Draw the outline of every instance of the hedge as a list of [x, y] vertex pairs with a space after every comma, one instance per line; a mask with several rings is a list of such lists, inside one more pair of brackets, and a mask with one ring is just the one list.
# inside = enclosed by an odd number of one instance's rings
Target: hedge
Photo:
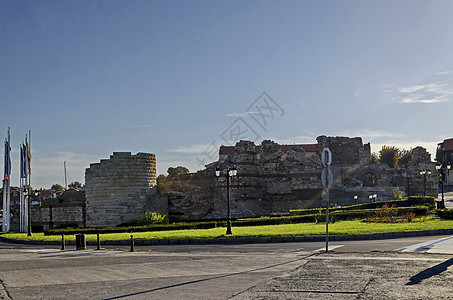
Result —
[[[139, 232], [154, 231], [179, 230], [190, 229], [207, 229], [226, 226], [226, 221], [222, 220], [218, 221], [211, 221], [184, 223], [158, 224], [142, 226], [124, 227], [90, 228], [85, 228], [51, 229], [44, 232], [45, 235], [59, 235], [64, 234], [68, 235], [80, 233], [92, 234], [101, 233]], [[237, 227], [253, 226], [274, 225], [300, 223], [316, 223], [324, 222], [326, 218], [325, 211], [304, 215], [284, 216], [279, 217], [271, 216], [265, 217], [240, 219], [233, 221], [233, 225]], [[362, 219], [375, 215], [376, 209], [350, 209], [348, 210], [339, 210], [330, 212], [330, 220], [336, 221]], [[403, 215], [409, 212], [413, 212], [417, 215], [426, 215], [430, 209], [426, 206], [413, 206], [411, 207], [403, 207], [395, 208], [397, 215]]]
[[[431, 208], [435, 208], [436, 201], [434, 197], [426, 196], [412, 196], [407, 199], [403, 200], [398, 200], [378, 202], [361, 204], [328, 209], [332, 212], [339, 211], [351, 210], [368, 209], [372, 209], [379, 208], [386, 204], [390, 206], [394, 205], [395, 208], [404, 207], [418, 206], [427, 205]], [[314, 209], [308, 209], [290, 210], [290, 215], [302, 215], [313, 214], [320, 210], [324, 211], [326, 208], [316, 208]]]
[[453, 219], [453, 210], [445, 209], [441, 210], [436, 210], [436, 215], [442, 219], [451, 220]]

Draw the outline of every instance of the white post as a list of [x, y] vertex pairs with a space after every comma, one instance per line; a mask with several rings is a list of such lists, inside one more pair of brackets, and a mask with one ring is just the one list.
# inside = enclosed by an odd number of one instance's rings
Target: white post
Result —
[[29, 141], [28, 150], [30, 154], [30, 158], [28, 166], [29, 166], [28, 179], [29, 183], [28, 181], [28, 211], [27, 209], [28, 215], [28, 219], [27, 217], [28, 223], [28, 231], [27, 229], [28, 236], [31, 236], [32, 235], [31, 226], [31, 130], [29, 130], [29, 138], [28, 136]]
[[8, 155], [8, 158], [6, 163], [8, 164], [8, 177], [6, 182], [7, 184], [7, 199], [6, 208], [7, 212], [6, 217], [6, 231], [9, 232], [10, 230], [10, 219], [11, 221], [10, 212], [10, 181], [11, 167], [10, 160], [11, 162], [10, 153], [10, 129], [8, 126], [8, 133], [7, 137], [8, 143], [7, 151]]
[[19, 200], [20, 207], [19, 213], [20, 217], [19, 230], [21, 232], [23, 232], [23, 202], [22, 183], [22, 168], [23, 164], [22, 157], [22, 145], [20, 145], [20, 175], [19, 173], [20, 181], [19, 191], [20, 201]]
[[6, 195], [7, 191], [6, 184], [6, 180], [3, 180], [3, 204], [2, 221], [2, 231], [5, 232], [6, 232], [6, 206], [7, 202]]

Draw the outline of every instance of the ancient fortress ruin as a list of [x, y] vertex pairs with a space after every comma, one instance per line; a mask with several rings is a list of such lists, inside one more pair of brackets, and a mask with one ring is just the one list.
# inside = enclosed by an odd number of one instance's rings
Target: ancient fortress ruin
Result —
[[110, 159], [102, 160], [98, 163], [91, 164], [85, 173], [86, 217], [86, 227], [113, 226], [139, 218], [147, 212], [167, 212], [166, 204], [160, 201], [155, 188], [156, 184], [156, 160], [154, 154], [140, 153], [133, 155], [129, 152], [114, 152]]
[[[322, 166], [319, 155], [324, 147], [330, 148], [333, 158], [332, 166], [334, 181], [330, 191], [330, 203], [338, 206], [394, 199], [394, 192], [401, 191], [403, 195], [424, 195], [424, 179], [419, 170], [432, 170], [426, 177], [426, 195], [437, 196], [438, 184], [437, 172], [429, 154], [424, 148], [416, 147], [412, 152], [412, 163], [409, 169], [392, 168], [384, 164], [372, 164], [370, 144], [363, 144], [362, 138], [334, 137], [319, 136], [316, 144], [302, 145], [281, 145], [265, 139], [259, 146], [249, 141], [240, 141], [234, 146], [221, 146], [219, 160], [206, 166], [206, 168], [195, 173], [188, 173], [184, 167], [170, 168], [168, 176], [160, 177], [156, 182], [156, 159], [154, 154], [140, 153], [133, 155], [127, 152], [116, 152], [107, 159], [90, 165], [85, 174], [86, 186], [83, 213], [74, 214], [84, 219], [72, 221], [87, 227], [112, 226], [129, 221], [139, 219], [147, 212], [160, 212], [168, 215], [174, 220], [198, 220], [226, 218], [227, 207], [225, 178], [215, 176], [216, 166], [223, 170], [234, 165], [237, 169], [238, 176], [230, 183], [231, 205], [231, 213], [233, 218], [268, 215], [272, 213], [284, 213], [292, 209], [325, 207], [326, 201], [321, 179]], [[52, 214], [52, 207], [46, 210], [42, 215]]]
[[[339, 206], [394, 199], [394, 192], [399, 191], [406, 195], [423, 195], [424, 184], [423, 178], [419, 173], [421, 169], [432, 170], [426, 179], [427, 195], [437, 196], [437, 172], [428, 152], [419, 146], [412, 151], [412, 166], [408, 169], [391, 168], [385, 164], [372, 164], [370, 144], [363, 144], [361, 138], [335, 137], [319, 136], [313, 153], [307, 153], [304, 149], [306, 145], [283, 146], [268, 140], [262, 142], [257, 152], [257, 145], [249, 141], [241, 141], [236, 144], [231, 154], [197, 173], [171, 175], [163, 182], [158, 183], [160, 192], [168, 197], [168, 211], [170, 216], [176, 219], [207, 219], [226, 218], [226, 184], [214, 176], [215, 168], [220, 167], [221, 171], [233, 165], [237, 168], [238, 177], [231, 183], [231, 213], [233, 218], [268, 215], [272, 213], [283, 213], [293, 209], [325, 207], [326, 202], [321, 181], [321, 173], [323, 169], [319, 156], [324, 147], [330, 148], [333, 158], [332, 168], [334, 179], [330, 192], [330, 203]], [[370, 199], [370, 195], [377, 196]]]

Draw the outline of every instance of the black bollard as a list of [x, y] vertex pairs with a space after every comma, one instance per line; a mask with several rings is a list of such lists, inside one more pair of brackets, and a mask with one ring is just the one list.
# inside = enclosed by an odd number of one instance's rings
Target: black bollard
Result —
[[131, 244], [130, 242], [131, 247], [130, 252], [134, 252], [134, 244], [133, 235], [131, 235]]
[[61, 243], [61, 250], [65, 250], [65, 245], [64, 234], [60, 235], [62, 236]]
[[95, 250], [101, 250], [100, 239], [99, 233], [97, 233], [97, 249]]

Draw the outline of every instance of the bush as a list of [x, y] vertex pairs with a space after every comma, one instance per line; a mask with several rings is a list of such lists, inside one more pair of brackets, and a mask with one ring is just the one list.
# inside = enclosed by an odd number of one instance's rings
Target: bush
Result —
[[442, 219], [451, 220], [453, 220], [453, 210], [445, 209], [441, 210], [436, 210], [436, 215]]
[[74, 223], [64, 223], [66, 224], [62, 224], [54, 227], [54, 229], [62, 229], [71, 228], [75, 229], [73, 228], [78, 228], [78, 224]]
[[169, 220], [167, 216], [159, 213], [153, 213], [145, 213], [145, 216], [140, 219], [138, 223], [138, 225], [142, 225], [159, 224], [168, 224], [169, 222]]
[[406, 221], [409, 222], [413, 222], [416, 215], [422, 215], [426, 216], [429, 210], [428, 206], [415, 206], [403, 208], [396, 208], [392, 205], [391, 207], [385, 204], [380, 208], [376, 208], [372, 215], [362, 220], [362, 221], [366, 222], [383, 223], [398, 223]]
[[[382, 208], [383, 204], [392, 205], [396, 208], [402, 207], [419, 206], [427, 206], [430, 210], [434, 209], [436, 202], [435, 197], [425, 196], [414, 196], [404, 200], [398, 200], [379, 202], [369, 203], [347, 206], [336, 208], [331, 208], [330, 211], [332, 212], [337, 211], [356, 210], [371, 209]], [[325, 208], [316, 208], [314, 209], [308, 209], [290, 210], [290, 215], [300, 215], [313, 214], [321, 210], [325, 210]]]

